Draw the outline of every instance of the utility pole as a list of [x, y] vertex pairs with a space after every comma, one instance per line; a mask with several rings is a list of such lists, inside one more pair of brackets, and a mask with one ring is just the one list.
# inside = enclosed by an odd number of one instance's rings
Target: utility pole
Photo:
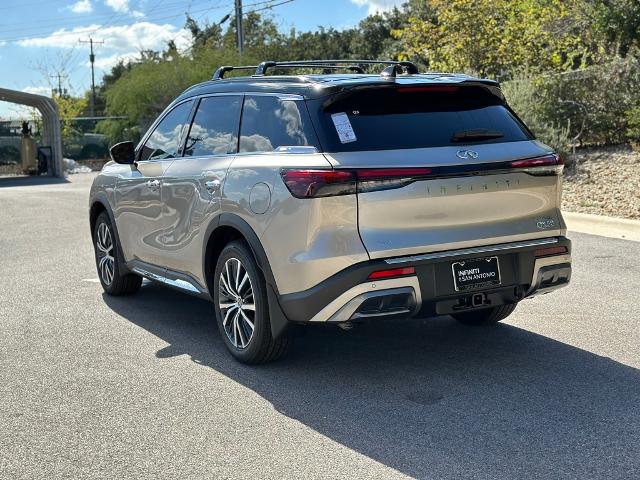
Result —
[[89, 55], [91, 66], [91, 82], [92, 94], [90, 107], [91, 117], [95, 116], [96, 93], [95, 82], [94, 64], [95, 60], [95, 56], [93, 48], [94, 44], [103, 44], [103, 41], [94, 41], [90, 36], [88, 40], [79, 40], [79, 43], [86, 43], [90, 44], [90, 57]]
[[54, 75], [50, 75], [50, 78], [57, 78], [58, 83], [58, 87], [56, 91], [55, 87], [53, 90], [54, 94], [57, 91], [58, 96], [62, 97], [63, 95], [62, 83], [62, 78], [65, 78], [65, 75], [63, 75], [58, 72], [58, 73]]
[[242, 4], [242, 0], [235, 0], [235, 11], [236, 21], [237, 43], [238, 51], [240, 56], [242, 56], [243, 52], [244, 35], [243, 34], [243, 21]]

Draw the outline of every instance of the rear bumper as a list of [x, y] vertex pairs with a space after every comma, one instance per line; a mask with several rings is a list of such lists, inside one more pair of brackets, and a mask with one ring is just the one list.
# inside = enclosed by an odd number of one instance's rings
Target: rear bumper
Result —
[[[568, 284], [571, 276], [571, 241], [564, 237], [554, 237], [543, 239], [502, 244], [363, 262], [342, 271], [309, 290], [280, 296], [279, 302], [283, 312], [291, 322], [340, 322], [370, 318], [411, 316], [416, 314], [427, 315], [443, 315], [476, 308], [484, 308], [517, 302], [526, 297], [547, 293]], [[460, 292], [455, 290], [451, 268], [452, 262], [484, 257], [496, 255], [499, 259], [502, 281], [500, 286]], [[415, 275], [376, 281], [367, 280], [373, 271], [410, 266], [415, 267]], [[536, 250], [556, 246], [566, 246], [566, 254], [536, 257]]]

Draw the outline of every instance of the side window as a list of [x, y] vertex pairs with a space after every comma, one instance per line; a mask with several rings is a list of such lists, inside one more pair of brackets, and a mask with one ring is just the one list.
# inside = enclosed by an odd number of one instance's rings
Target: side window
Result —
[[206, 97], [201, 100], [188, 134], [184, 156], [190, 156], [219, 155], [236, 153], [237, 147], [237, 135], [242, 96], [219, 96], [217, 97]]
[[307, 112], [306, 107], [302, 101], [282, 99], [274, 96], [246, 96], [243, 109], [240, 138], [240, 152], [271, 152], [280, 147], [299, 146], [317, 146], [318, 143]]
[[156, 127], [145, 143], [142, 149], [139, 160], [153, 160], [178, 157], [183, 137], [183, 132], [187, 122], [193, 101], [187, 101], [177, 106], [166, 115]]

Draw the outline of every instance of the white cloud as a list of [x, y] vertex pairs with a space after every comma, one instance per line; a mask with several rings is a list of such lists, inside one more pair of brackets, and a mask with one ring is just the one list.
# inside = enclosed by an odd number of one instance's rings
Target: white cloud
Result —
[[104, 4], [116, 12], [122, 14], [128, 14], [132, 17], [138, 19], [145, 17], [145, 15], [142, 11], [136, 10], [132, 10], [129, 4], [129, 0], [104, 0]]
[[90, 0], [78, 0], [77, 2], [69, 6], [70, 10], [75, 13], [88, 13], [92, 11], [93, 7]]
[[[97, 55], [95, 62], [95, 67], [104, 71], [109, 71], [121, 60], [125, 62], [136, 59], [139, 55], [137, 51], [133, 51], [122, 54], [115, 54], [107, 56], [103, 56]], [[90, 66], [90, 62], [87, 62], [86, 66]]]
[[96, 24], [83, 27], [77, 27], [68, 30], [64, 28], [56, 31], [46, 37], [32, 38], [16, 42], [22, 47], [42, 47], [71, 48], [76, 47], [78, 38], [91, 35], [96, 39], [105, 41], [103, 48], [123, 52], [127, 52], [143, 50], [164, 50], [168, 41], [174, 39], [179, 49], [183, 49], [189, 46], [191, 39], [191, 34], [183, 29], [179, 29], [171, 24], [158, 24], [147, 22], [138, 22], [129, 25], [105, 27]]
[[113, 9], [114, 11], [124, 13], [129, 11], [129, 0], [105, 0], [105, 4], [109, 7]]
[[355, 4], [361, 7], [366, 6], [368, 7], [368, 14], [373, 14], [377, 12], [389, 11], [394, 7], [399, 7], [408, 0], [350, 0]]

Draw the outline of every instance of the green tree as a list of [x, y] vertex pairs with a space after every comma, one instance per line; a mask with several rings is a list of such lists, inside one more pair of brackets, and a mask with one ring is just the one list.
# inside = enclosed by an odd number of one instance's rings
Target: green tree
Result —
[[54, 99], [58, 107], [58, 110], [61, 122], [61, 130], [62, 138], [64, 143], [70, 143], [76, 141], [81, 134], [81, 132], [78, 128], [77, 123], [73, 120], [84, 111], [87, 105], [87, 98], [76, 98], [64, 95], [62, 96], [54, 95]]
[[410, 59], [415, 58], [432, 70], [464, 71], [492, 77], [501, 77], [514, 70], [525, 68], [538, 71], [563, 69], [573, 64], [576, 47], [580, 43], [571, 14], [572, 1], [548, 0], [431, 0], [429, 4], [433, 11], [426, 19], [411, 16], [406, 27], [394, 31], [394, 35], [403, 43], [402, 57]]

